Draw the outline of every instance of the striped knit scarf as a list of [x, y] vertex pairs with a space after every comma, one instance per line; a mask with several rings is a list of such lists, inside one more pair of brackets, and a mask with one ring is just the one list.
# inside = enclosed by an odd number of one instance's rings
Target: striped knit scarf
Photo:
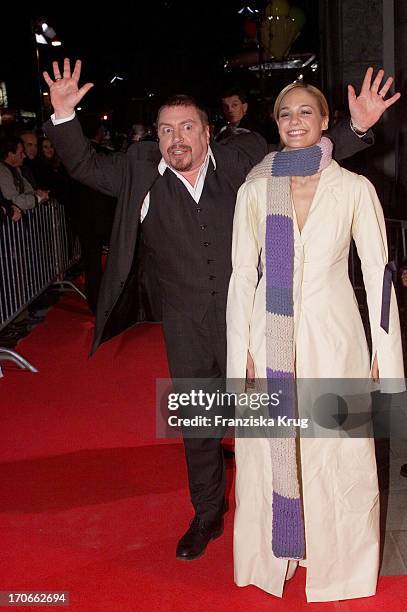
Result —
[[[332, 161], [332, 142], [324, 136], [318, 144], [308, 148], [270, 153], [249, 173], [247, 180], [258, 178], [268, 178], [267, 195], [267, 211], [265, 245], [266, 273], [266, 331], [267, 387], [269, 394], [279, 393], [280, 401], [278, 406], [269, 408], [270, 415], [278, 421], [278, 417], [296, 418], [297, 414], [296, 397], [295, 393], [293, 291], [294, 247], [293, 214], [290, 183], [290, 176], [309, 176], [324, 170]], [[305, 555], [305, 533], [299, 479], [300, 467], [297, 461], [297, 448], [296, 427], [292, 426], [278, 428], [279, 437], [269, 438], [273, 481], [273, 505], [272, 550], [276, 557], [288, 559], [302, 559]]]

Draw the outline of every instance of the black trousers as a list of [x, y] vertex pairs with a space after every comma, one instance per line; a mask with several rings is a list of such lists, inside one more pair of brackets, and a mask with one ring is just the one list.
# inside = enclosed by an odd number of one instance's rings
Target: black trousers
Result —
[[109, 243], [109, 234], [88, 233], [78, 232], [79, 242], [80, 240], [82, 258], [85, 280], [85, 291], [90, 309], [96, 315], [97, 302], [101, 283], [103, 275], [102, 257], [103, 253], [103, 246]]
[[[179, 379], [194, 379], [194, 388], [202, 382], [200, 387], [213, 392], [224, 389], [226, 374], [226, 327], [224, 306], [218, 306], [214, 298], [202, 322], [198, 323], [188, 316], [165, 304], [163, 312], [163, 327], [171, 376], [174, 382], [174, 390], [178, 392], [186, 391], [189, 383]], [[183, 430], [183, 435], [191, 499], [196, 513], [206, 521], [212, 521], [223, 512], [225, 493], [225, 467], [221, 441], [225, 429], [217, 428], [217, 430], [203, 430], [204, 435], [208, 432], [207, 437], [189, 437]]]

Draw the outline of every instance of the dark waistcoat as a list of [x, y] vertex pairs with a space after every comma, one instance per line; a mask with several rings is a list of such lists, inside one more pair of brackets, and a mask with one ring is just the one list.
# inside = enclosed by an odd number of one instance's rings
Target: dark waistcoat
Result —
[[212, 300], [220, 309], [225, 310], [229, 280], [231, 273], [231, 242], [236, 193], [228, 181], [222, 180], [210, 161], [200, 201], [196, 203], [183, 184], [169, 168], [155, 183], [150, 193], [150, 203], [148, 212], [142, 225], [146, 243], [153, 253], [161, 288], [164, 308], [166, 302], [198, 321], [202, 320]]

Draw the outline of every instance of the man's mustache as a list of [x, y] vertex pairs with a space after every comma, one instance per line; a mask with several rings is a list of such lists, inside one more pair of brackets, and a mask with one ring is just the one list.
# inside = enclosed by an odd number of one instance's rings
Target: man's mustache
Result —
[[192, 151], [191, 147], [184, 145], [174, 145], [170, 147], [169, 147], [167, 151], [170, 154], [175, 151], [182, 151], [186, 152], [188, 151]]

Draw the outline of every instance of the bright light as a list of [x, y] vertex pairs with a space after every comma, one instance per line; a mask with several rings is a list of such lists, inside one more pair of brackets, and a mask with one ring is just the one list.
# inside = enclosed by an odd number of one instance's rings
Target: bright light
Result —
[[51, 39], [55, 38], [56, 34], [55, 30], [45, 22], [41, 22], [40, 24], [42, 32], [46, 38]]
[[35, 34], [35, 36], [37, 44], [42, 44], [47, 45], [47, 42], [45, 38], [42, 34]]
[[81, 105], [80, 107], [79, 105], [77, 108], [78, 111], [81, 111], [82, 109]]
[[7, 107], [8, 105], [8, 101], [6, 85], [4, 81], [0, 81], [0, 106]]
[[54, 39], [53, 41], [52, 39], [51, 45], [55, 47], [58, 47], [62, 45], [62, 42], [60, 40], [56, 39]]
[[238, 14], [242, 15], [246, 13], [253, 14], [258, 13], [259, 11], [259, 10], [255, 8], [253, 10], [248, 4], [247, 6], [243, 6], [242, 8], [238, 10]]
[[47, 96], [50, 94], [47, 92], [43, 92], [43, 96]]
[[102, 117], [102, 119], [106, 121], [107, 119], [108, 121], [108, 115], [106, 114], [105, 113]]
[[49, 39], [51, 39], [55, 38], [56, 34], [55, 30], [51, 27], [46, 27], [48, 28], [44, 31], [44, 35]]

